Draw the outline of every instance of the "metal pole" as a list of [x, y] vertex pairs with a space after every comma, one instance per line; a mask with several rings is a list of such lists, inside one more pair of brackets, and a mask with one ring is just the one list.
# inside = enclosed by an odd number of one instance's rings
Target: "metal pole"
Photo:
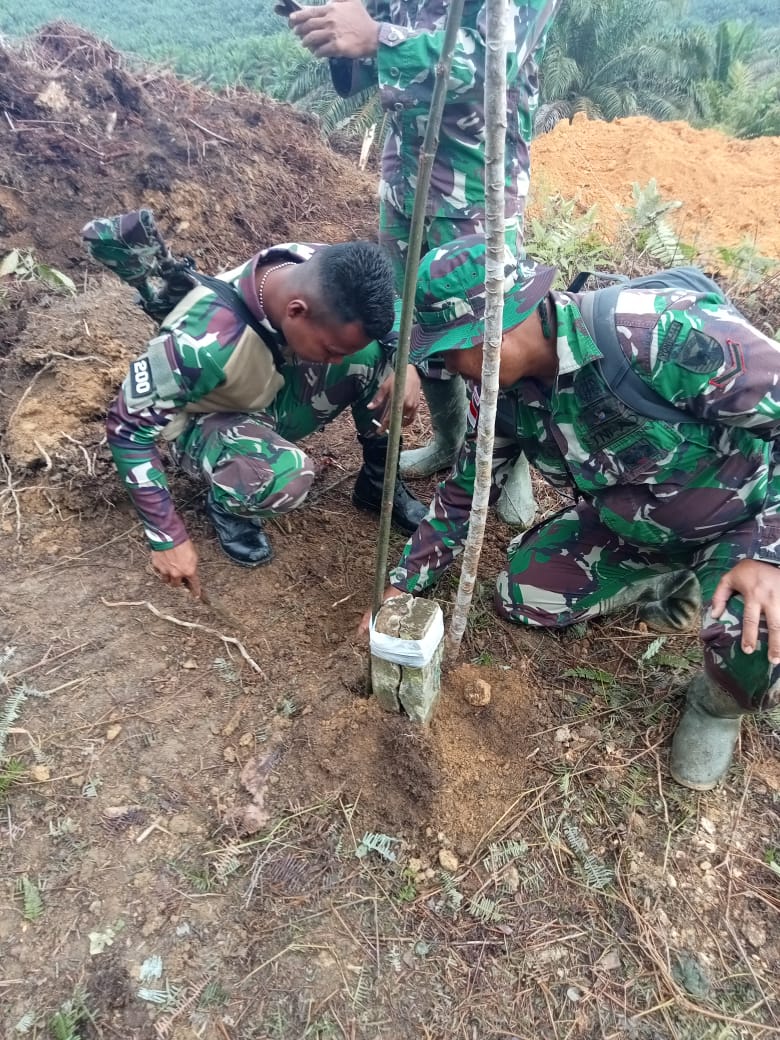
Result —
[[486, 304], [484, 320], [484, 338], [476, 462], [475, 486], [456, 602], [445, 643], [446, 660], [451, 664], [457, 656], [464, 633], [475, 586], [486, 522], [490, 488], [501, 344], [503, 328], [505, 230], [505, 149], [507, 122], [506, 76], [506, 0], [487, 0], [485, 98], [486, 144], [485, 181], [486, 216]]
[[445, 102], [452, 59], [461, 22], [464, 0], [451, 0], [449, 8], [441, 54], [436, 67], [436, 75], [430, 110], [418, 166], [418, 177], [410, 228], [410, 235], [405, 271], [391, 418], [388, 434], [389, 444], [384, 477], [372, 607], [372, 616], [376, 615], [382, 604], [385, 586], [390, 534], [392, 508], [397, 470], [403, 411], [403, 405], [417, 275], [423, 238], [425, 213], [433, 163], [438, 146], [440, 125]]

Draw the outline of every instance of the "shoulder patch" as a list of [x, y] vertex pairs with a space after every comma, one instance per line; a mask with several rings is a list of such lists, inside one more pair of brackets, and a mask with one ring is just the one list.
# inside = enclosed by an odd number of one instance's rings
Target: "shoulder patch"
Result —
[[724, 353], [722, 345], [716, 340], [702, 331], [691, 329], [685, 339], [674, 347], [671, 353], [671, 360], [680, 367], [696, 374], [705, 374], [715, 372], [721, 368], [724, 362]]

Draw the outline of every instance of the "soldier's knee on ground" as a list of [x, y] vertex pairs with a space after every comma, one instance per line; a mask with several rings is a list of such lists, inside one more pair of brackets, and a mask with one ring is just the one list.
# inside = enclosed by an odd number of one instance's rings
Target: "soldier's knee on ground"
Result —
[[263, 456], [239, 456], [216, 468], [211, 477], [216, 498], [224, 508], [237, 515], [266, 517], [289, 512], [302, 504], [308, 494], [315, 476], [314, 462], [298, 448], [292, 450], [282, 451], [273, 460]]
[[562, 603], [560, 610], [555, 609], [555, 604], [543, 602], [541, 589], [538, 599], [534, 595], [534, 590], [525, 585], [521, 596], [519, 583], [512, 581], [508, 571], [504, 570], [499, 574], [494, 595], [494, 608], [499, 616], [508, 621], [529, 626], [551, 629], [561, 629], [577, 623], [581, 618], [573, 612], [566, 610]]

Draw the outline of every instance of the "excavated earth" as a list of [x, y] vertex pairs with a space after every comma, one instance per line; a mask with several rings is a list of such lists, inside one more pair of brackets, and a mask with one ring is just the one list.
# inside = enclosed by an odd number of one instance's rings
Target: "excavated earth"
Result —
[[[367, 649], [354, 629], [371, 596], [377, 523], [351, 506], [350, 489], [359, 458], [347, 418], [306, 443], [321, 472], [306, 506], [270, 527], [276, 560], [258, 572], [237, 570], [221, 556], [202, 514], [203, 489], [171, 471], [173, 491], [200, 551], [210, 605], [197, 604], [153, 579], [140, 529], [113, 474], [103, 435], [105, 407], [152, 329], [126, 288], [86, 264], [78, 229], [91, 217], [149, 205], [171, 242], [209, 272], [237, 263], [266, 243], [370, 238], [376, 229], [376, 179], [321, 143], [314, 122], [285, 105], [238, 90], [220, 96], [129, 60], [82, 31], [63, 23], [47, 27], [21, 49], [0, 48], [0, 255], [16, 247], [75, 279], [77, 295], [60, 297], [33, 281], [0, 280], [0, 552], [0, 648], [7, 645], [0, 684], [0, 774], [3, 778], [3, 706], [17, 698], [4, 749], [22, 771], [0, 801], [0, 1019], [2, 1035], [48, 1036], [53, 1013], [82, 989], [88, 994], [78, 1036], [263, 1038], [398, 1037], [748, 1037], [779, 1024], [771, 996], [780, 950], [777, 910], [778, 734], [768, 725], [747, 726], [738, 761], [723, 790], [700, 797], [673, 787], [665, 765], [680, 689], [697, 660], [694, 636], [659, 644], [630, 617], [561, 638], [530, 639], [495, 619], [489, 593], [511, 531], [492, 520], [461, 664], [444, 677], [441, 707], [426, 730], [382, 712], [366, 694]], [[534, 213], [551, 194], [597, 209], [603, 233], [618, 239], [633, 184], [656, 178], [664, 197], [680, 200], [678, 230], [706, 256], [750, 242], [763, 255], [780, 256], [780, 140], [732, 141], [715, 132], [633, 118], [608, 125], [576, 120], [534, 143]], [[754, 320], [773, 333], [780, 325], [776, 279], [742, 297]], [[479, 678], [491, 686], [488, 705], [469, 700]], [[142, 974], [142, 964], [159, 955], [164, 975]], [[408, 435], [411, 443], [428, 434], [422, 417]], [[446, 581], [439, 596], [447, 608], [456, 585]], [[540, 487], [542, 511], [558, 501]]]

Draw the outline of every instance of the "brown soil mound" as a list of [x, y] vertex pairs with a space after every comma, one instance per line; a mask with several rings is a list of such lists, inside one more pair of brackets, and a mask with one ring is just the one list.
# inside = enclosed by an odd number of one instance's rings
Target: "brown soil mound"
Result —
[[576, 198], [585, 209], [598, 205], [598, 223], [611, 237], [617, 234], [626, 217], [621, 208], [632, 202], [632, 183], [644, 185], [654, 177], [664, 198], [684, 203], [673, 219], [683, 240], [704, 253], [714, 247], [735, 247], [748, 240], [765, 256], [780, 258], [780, 138], [732, 139], [715, 130], [696, 130], [682, 122], [659, 123], [640, 116], [606, 123], [579, 116], [571, 123], [561, 123], [553, 132], [537, 139], [532, 147], [534, 198], [537, 207], [545, 194], [557, 193], [566, 198]]
[[240, 261], [264, 243], [292, 240], [341, 240], [370, 235], [375, 225], [375, 183], [322, 144], [312, 121], [287, 106], [237, 90], [227, 97], [184, 83], [166, 72], [130, 72], [123, 56], [80, 29], [61, 23], [43, 28], [23, 52], [0, 48], [0, 107], [6, 113], [0, 133], [0, 236], [8, 246], [33, 247], [41, 259], [67, 268], [84, 262], [78, 232], [87, 219], [148, 205], [166, 230], [175, 234], [176, 247], [197, 257], [205, 269]]

